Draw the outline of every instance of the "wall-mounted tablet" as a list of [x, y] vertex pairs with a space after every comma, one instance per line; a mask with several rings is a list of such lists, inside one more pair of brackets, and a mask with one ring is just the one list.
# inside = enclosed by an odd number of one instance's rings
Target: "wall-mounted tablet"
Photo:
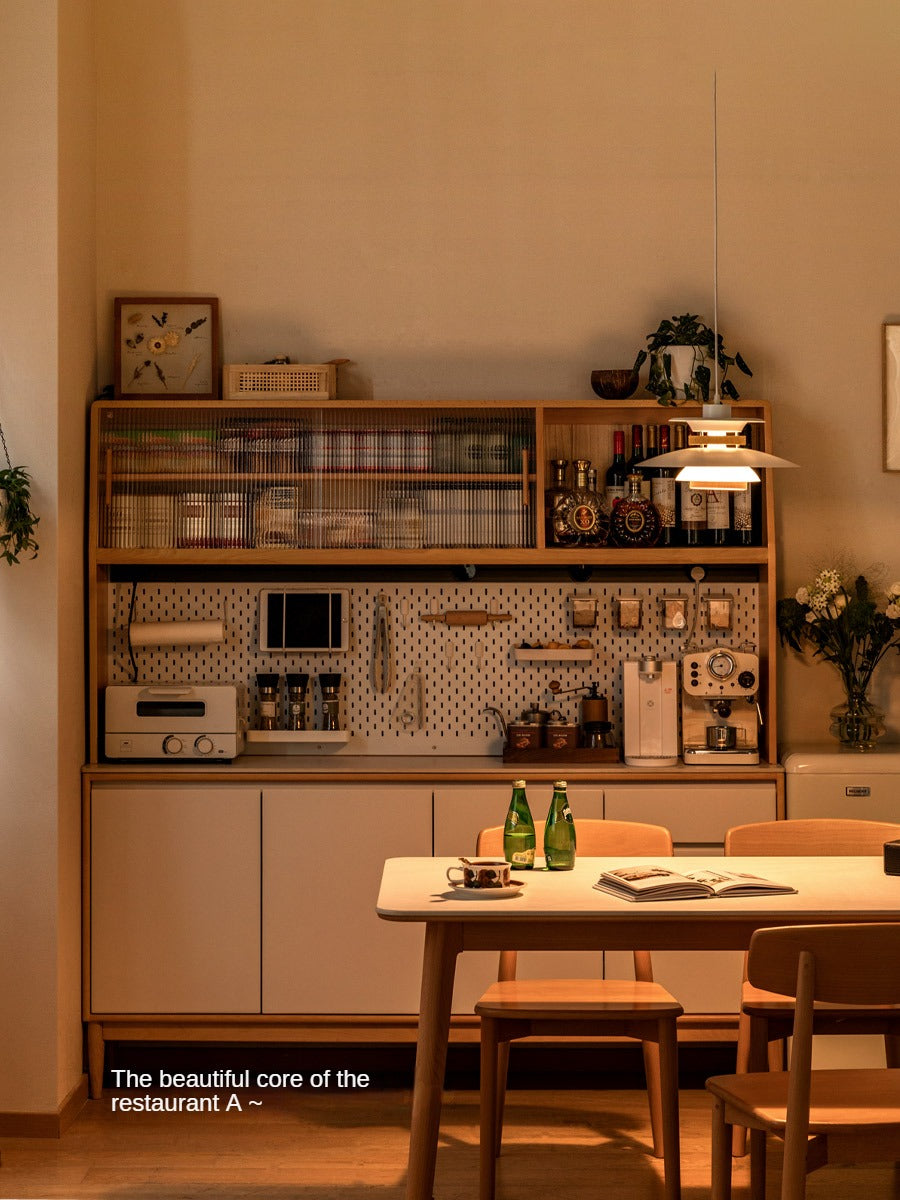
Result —
[[319, 590], [312, 588], [265, 590], [260, 591], [260, 649], [272, 652], [288, 651], [325, 652], [347, 651], [349, 645], [349, 617], [350, 607], [348, 590]]

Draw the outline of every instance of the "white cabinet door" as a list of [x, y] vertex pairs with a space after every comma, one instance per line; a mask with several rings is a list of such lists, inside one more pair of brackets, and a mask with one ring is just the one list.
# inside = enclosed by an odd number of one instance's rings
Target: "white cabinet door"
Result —
[[[605, 788], [605, 811], [608, 819], [631, 820], [663, 825], [671, 829], [677, 853], [721, 855], [725, 832], [732, 825], [776, 819], [776, 800], [774, 783], [747, 784], [701, 783], [690, 784], [630, 785], [610, 785]], [[735, 951], [657, 951], [653, 953], [654, 977], [680, 1001], [687, 1013], [735, 1013], [739, 1005], [743, 954]], [[606, 976], [632, 977], [631, 955], [609, 951], [606, 956]]]
[[[504, 824], [511, 797], [512, 766], [509, 783], [445, 784], [434, 788], [434, 852], [437, 857], [474, 854], [478, 830]], [[517, 972], [520, 977], [589, 977], [602, 975], [602, 953], [540, 951], [519, 953]], [[471, 1015], [478, 998], [497, 976], [498, 956], [496, 952], [467, 952], [458, 959], [453, 1005], [453, 1013]], [[599, 784], [569, 784], [568, 795], [576, 826], [580, 818], [603, 819], [603, 791]], [[552, 795], [552, 784], [541, 782], [526, 789], [536, 828], [537, 854], [541, 856], [543, 828]], [[528, 873], [524, 872], [519, 877], [527, 881]]]
[[389, 856], [428, 856], [431, 851], [431, 786], [408, 784], [295, 785], [265, 787], [263, 794], [263, 1009], [264, 1013], [391, 1014], [418, 1013], [424, 926], [381, 920], [374, 911], [384, 863]]
[[260, 789], [225, 785], [135, 786], [93, 786], [91, 800], [91, 887], [90, 891], [91, 1007], [94, 1013], [259, 1013], [260, 829]]

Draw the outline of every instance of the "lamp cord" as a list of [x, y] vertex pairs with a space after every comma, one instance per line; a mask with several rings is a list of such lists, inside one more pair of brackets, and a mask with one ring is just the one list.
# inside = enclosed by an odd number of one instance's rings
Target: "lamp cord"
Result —
[[717, 75], [714, 71], [713, 84], [713, 257], [714, 345], [713, 351], [714, 367], [714, 403], [720, 404], [718, 350], [718, 160], [717, 137]]

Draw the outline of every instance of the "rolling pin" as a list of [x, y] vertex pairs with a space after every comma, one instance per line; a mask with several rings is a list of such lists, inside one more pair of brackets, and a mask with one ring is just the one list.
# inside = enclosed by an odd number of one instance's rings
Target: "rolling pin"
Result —
[[452, 626], [463, 626], [468, 625], [477, 626], [484, 625], [492, 621], [504, 621], [511, 620], [511, 614], [490, 613], [485, 610], [455, 610], [437, 614], [424, 614], [421, 620], [443, 622]]

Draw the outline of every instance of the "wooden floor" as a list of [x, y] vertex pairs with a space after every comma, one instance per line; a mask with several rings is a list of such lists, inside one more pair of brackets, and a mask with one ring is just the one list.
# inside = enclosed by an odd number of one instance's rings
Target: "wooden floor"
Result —
[[[401, 1091], [302, 1094], [243, 1092], [242, 1098], [262, 1099], [262, 1105], [237, 1112], [190, 1115], [112, 1113], [109, 1099], [90, 1102], [60, 1141], [1, 1138], [0, 1197], [80, 1200], [103, 1197], [119, 1200], [319, 1200], [403, 1200], [409, 1112], [409, 1092]], [[506, 1133], [499, 1171], [498, 1200], [513, 1200], [552, 1194], [573, 1200], [661, 1200], [661, 1164], [648, 1156], [645, 1096], [640, 1090], [617, 1091], [513, 1091], [509, 1097]], [[477, 1092], [463, 1090], [446, 1095], [435, 1190], [436, 1200], [475, 1200], [477, 1193]], [[681, 1092], [684, 1200], [709, 1197], [709, 1102], [705, 1091]], [[899, 1196], [892, 1167], [826, 1168], [809, 1178], [809, 1200], [881, 1200]], [[735, 1200], [747, 1196], [745, 1159], [735, 1169]], [[777, 1158], [771, 1154], [769, 1196], [777, 1198]]]

